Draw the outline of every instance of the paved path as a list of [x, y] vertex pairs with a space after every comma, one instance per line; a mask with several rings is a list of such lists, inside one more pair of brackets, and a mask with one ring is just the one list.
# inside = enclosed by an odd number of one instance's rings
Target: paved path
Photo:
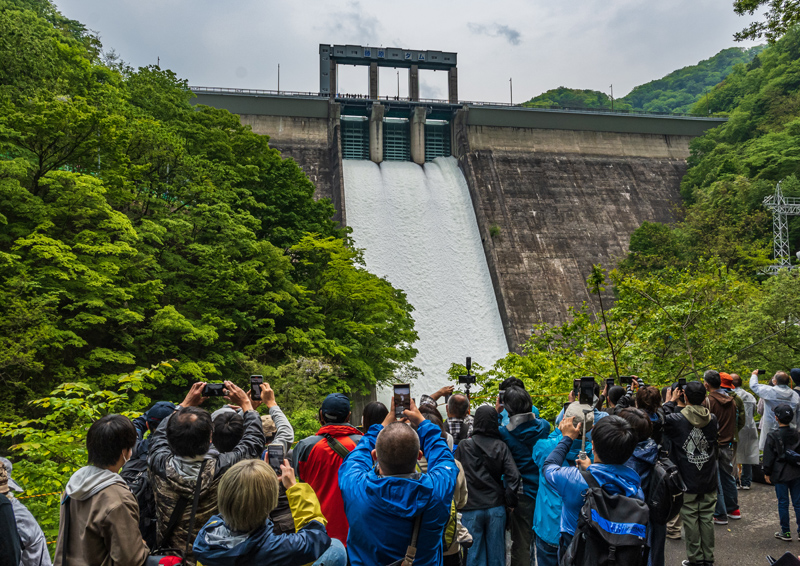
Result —
[[[776, 558], [790, 550], [796, 555], [800, 555], [800, 542], [797, 537], [797, 529], [792, 511], [792, 530], [795, 534], [792, 542], [781, 541], [774, 538], [774, 533], [780, 530], [777, 511], [777, 500], [773, 486], [754, 483], [750, 491], [738, 491], [742, 520], [730, 520], [728, 526], [715, 526], [715, 566], [767, 566], [766, 556], [771, 555]], [[684, 540], [666, 540], [666, 566], [679, 566], [686, 557]]]

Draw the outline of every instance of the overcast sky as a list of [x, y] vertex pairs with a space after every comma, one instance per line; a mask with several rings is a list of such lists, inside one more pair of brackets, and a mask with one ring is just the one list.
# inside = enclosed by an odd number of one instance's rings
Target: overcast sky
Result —
[[[55, 0], [63, 15], [80, 21], [99, 34], [106, 50], [113, 49], [132, 66], [154, 64], [160, 56], [162, 68], [169, 68], [192, 85], [276, 89], [278, 63], [282, 90], [319, 91], [319, 44], [354, 44], [458, 52], [459, 99], [483, 101], [509, 101], [509, 78], [513, 78], [514, 100], [518, 102], [559, 86], [607, 91], [612, 83], [616, 98], [625, 95], [631, 88], [707, 58], [725, 48], [737, 45], [731, 36], [750, 21], [733, 13], [731, 0], [504, 0], [447, 2], [432, 0], [379, 1], [307, 0], [237, 0], [230, 2], [197, 0]], [[339, 92], [367, 92], [367, 68], [340, 68]], [[447, 98], [445, 73], [420, 72], [422, 97]], [[397, 71], [384, 69], [381, 73], [381, 94], [397, 94]], [[407, 93], [407, 71], [400, 71], [401, 95]]]

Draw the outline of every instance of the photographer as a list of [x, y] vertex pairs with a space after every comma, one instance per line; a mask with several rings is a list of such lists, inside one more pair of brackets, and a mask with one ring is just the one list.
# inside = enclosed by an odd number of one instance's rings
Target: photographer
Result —
[[[212, 434], [212, 422], [209, 413], [198, 406], [206, 400], [202, 395], [206, 384], [202, 382], [194, 384], [176, 412], [163, 420], [152, 436], [149, 459], [149, 472], [156, 499], [158, 543], [161, 547], [184, 549], [188, 544], [187, 562], [193, 566], [194, 559], [191, 553], [191, 545], [194, 540], [194, 532], [190, 537], [188, 531], [191, 514], [191, 503], [194, 498], [195, 489], [199, 482], [200, 495], [195, 524], [203, 524], [217, 509], [217, 486], [224, 473], [241, 460], [258, 457], [264, 445], [264, 435], [259, 415], [253, 408], [248, 394], [230, 381], [225, 381], [224, 397], [232, 404], [242, 408], [244, 431], [240, 440], [230, 453], [209, 453]], [[182, 499], [184, 508], [171, 535], [165, 539], [165, 532], [171, 516]]]
[[791, 407], [795, 416], [792, 425], [797, 429], [798, 417], [800, 410], [800, 395], [789, 387], [791, 381], [789, 375], [782, 371], [777, 371], [771, 381], [775, 385], [772, 387], [758, 383], [758, 370], [753, 370], [749, 384], [750, 389], [755, 395], [759, 396], [764, 403], [763, 419], [761, 421], [761, 435], [759, 441], [759, 450], [764, 450], [767, 436], [772, 432], [778, 429], [778, 424], [773, 413], [778, 404], [786, 403]]
[[[282, 465], [280, 480], [273, 469], [261, 460], [244, 460], [234, 465], [219, 481], [218, 498], [219, 514], [212, 517], [199, 532], [194, 543], [194, 554], [204, 566], [235, 566], [239, 564], [258, 564], [262, 566], [278, 566], [313, 563], [328, 566], [347, 566], [346, 552], [341, 542], [331, 539], [326, 532], [326, 520], [322, 513], [317, 497], [310, 485], [296, 482], [293, 470], [286, 459]], [[277, 504], [279, 481], [285, 489], [297, 531], [291, 534], [276, 534], [268, 517]]]

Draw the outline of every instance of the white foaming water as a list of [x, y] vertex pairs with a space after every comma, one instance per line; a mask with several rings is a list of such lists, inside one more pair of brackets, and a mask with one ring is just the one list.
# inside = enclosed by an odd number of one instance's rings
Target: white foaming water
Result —
[[448, 383], [447, 371], [453, 362], [464, 363], [465, 356], [487, 368], [508, 352], [502, 324], [467, 185], [455, 158], [439, 158], [423, 167], [409, 162], [384, 162], [380, 166], [370, 161], [344, 160], [346, 215], [356, 245], [365, 249], [365, 263], [370, 272], [387, 279], [396, 287], [404, 290], [415, 309], [413, 313], [419, 338], [415, 346], [419, 352], [414, 362], [425, 374], [412, 385], [412, 396], [418, 400], [423, 393], [429, 394]]

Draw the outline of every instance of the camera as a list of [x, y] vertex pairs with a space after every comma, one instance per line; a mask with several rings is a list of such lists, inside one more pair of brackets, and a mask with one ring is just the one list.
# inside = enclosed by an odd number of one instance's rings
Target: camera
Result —
[[469, 385], [477, 383], [475, 376], [470, 374], [471, 366], [471, 357], [467, 357], [465, 366], [467, 371], [467, 375], [459, 375], [459, 381], [458, 379], [459, 384], [465, 384]]
[[225, 386], [221, 383], [207, 383], [203, 390], [202, 397], [220, 397], [224, 396], [224, 390]]
[[633, 378], [633, 377], [629, 375], [627, 376], [621, 376], [619, 377], [621, 385], [628, 385], [632, 384]]

